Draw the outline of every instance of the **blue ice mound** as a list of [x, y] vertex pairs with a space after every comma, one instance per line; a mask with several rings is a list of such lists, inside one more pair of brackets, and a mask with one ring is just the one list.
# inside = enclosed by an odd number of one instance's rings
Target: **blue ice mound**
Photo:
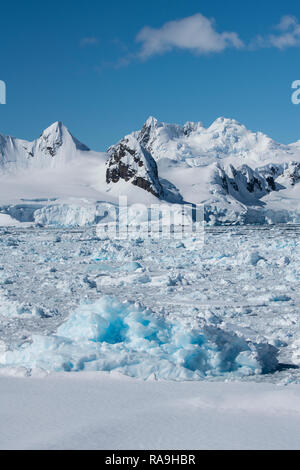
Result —
[[34, 335], [32, 342], [13, 351], [5, 351], [0, 354], [0, 366], [21, 366], [29, 368], [39, 368], [51, 371], [77, 371], [86, 370], [109, 371], [115, 370], [130, 376], [146, 379], [150, 377], [172, 380], [200, 380], [206, 377], [227, 375], [240, 376], [264, 373], [274, 371], [277, 365], [277, 348], [265, 343], [254, 343], [237, 334], [223, 330], [215, 324], [201, 321], [197, 327], [186, 324], [183, 320], [156, 315], [139, 304], [127, 302], [122, 303], [114, 298], [105, 296], [95, 303], [82, 305], [59, 327], [55, 336]]

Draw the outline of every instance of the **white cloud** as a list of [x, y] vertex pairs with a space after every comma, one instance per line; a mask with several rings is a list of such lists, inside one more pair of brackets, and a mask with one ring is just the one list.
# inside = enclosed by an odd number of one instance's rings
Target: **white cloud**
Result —
[[243, 47], [243, 43], [236, 32], [226, 32], [218, 33], [215, 28], [215, 23], [213, 19], [208, 19], [199, 13], [189, 17], [174, 21], [166, 22], [162, 27], [157, 29], [149, 27], [144, 27], [137, 35], [136, 40], [141, 43], [141, 49], [139, 53], [139, 57], [145, 59], [153, 55], [164, 53], [176, 48], [188, 50], [197, 54], [218, 53], [229, 47], [239, 48]]
[[95, 45], [99, 44], [99, 39], [96, 37], [85, 37], [81, 39], [80, 42], [81, 47], [82, 47], [88, 46]]
[[276, 47], [280, 49], [285, 49], [283, 48], [291, 47], [300, 46], [300, 25], [296, 17], [290, 15], [282, 16], [280, 23], [275, 27], [279, 32], [279, 34], [273, 34], [269, 36], [269, 41], [270, 45]]
[[277, 32], [275, 33], [264, 36], [257, 36], [255, 40], [250, 44], [250, 48], [268, 48], [273, 47], [277, 48], [281, 50], [291, 47], [300, 47], [300, 25], [297, 18], [291, 15], [286, 15], [281, 18], [280, 23], [273, 27], [273, 30]]

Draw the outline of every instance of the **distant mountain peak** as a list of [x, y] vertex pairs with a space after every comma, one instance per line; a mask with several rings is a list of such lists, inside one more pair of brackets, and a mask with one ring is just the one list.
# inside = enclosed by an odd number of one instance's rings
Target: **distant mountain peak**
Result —
[[159, 124], [161, 123], [154, 117], [153, 116], [149, 116], [144, 125], [145, 126], [150, 126], [154, 127], [158, 125]]
[[230, 118], [223, 116], [221, 116], [216, 119], [215, 120], [213, 123], [217, 123], [232, 124], [242, 126], [242, 124], [235, 119], [234, 118]]
[[49, 133], [58, 132], [62, 132], [63, 129], [65, 129], [67, 130], [66, 126], [60, 121], [56, 121], [50, 125], [45, 129], [44, 129], [43, 133]]
[[49, 144], [53, 143], [56, 145], [62, 144], [64, 140], [71, 138], [73, 141], [77, 149], [85, 151], [91, 150], [87, 146], [82, 143], [73, 136], [65, 125], [61, 121], [57, 121], [53, 123], [43, 131], [40, 137], [41, 138], [49, 141]]
[[45, 168], [58, 166], [62, 165], [78, 156], [78, 151], [88, 151], [89, 148], [76, 139], [69, 131], [65, 125], [60, 121], [56, 121], [49, 126], [41, 133], [40, 137], [32, 142], [18, 139], [8, 136], [2, 136], [0, 133], [0, 169], [5, 172], [7, 171], [12, 172], [22, 169], [29, 168]]

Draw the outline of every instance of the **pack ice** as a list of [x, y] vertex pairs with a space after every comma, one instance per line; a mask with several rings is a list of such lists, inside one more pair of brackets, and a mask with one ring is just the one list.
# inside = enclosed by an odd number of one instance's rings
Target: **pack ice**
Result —
[[97, 236], [95, 228], [86, 229], [28, 228], [10, 226], [0, 230], [0, 365], [3, 370], [23, 370], [29, 374], [38, 369], [49, 371], [117, 371], [133, 377], [181, 380], [221, 379], [264, 380], [279, 382], [299, 382], [299, 230], [294, 226], [238, 227], [220, 227], [206, 229], [203, 242], [193, 236], [186, 236], [183, 240], [144, 238], [117, 240]]
[[192, 326], [183, 321], [173, 321], [167, 318], [159, 317], [139, 305], [126, 302], [121, 303], [111, 297], [104, 297], [94, 303], [80, 306], [57, 330], [56, 334], [51, 336], [33, 335], [32, 344], [10, 351], [3, 352], [0, 356], [0, 365], [13, 367], [20, 366], [30, 369], [37, 368], [53, 371], [69, 371], [92, 370], [110, 371], [115, 370], [131, 376], [146, 379], [152, 376], [159, 379], [182, 380], [198, 380], [204, 377], [229, 374], [239, 376], [273, 372], [277, 367], [276, 348], [264, 343], [257, 344], [231, 332], [225, 332], [213, 323], [209, 324], [204, 321], [194, 321]]

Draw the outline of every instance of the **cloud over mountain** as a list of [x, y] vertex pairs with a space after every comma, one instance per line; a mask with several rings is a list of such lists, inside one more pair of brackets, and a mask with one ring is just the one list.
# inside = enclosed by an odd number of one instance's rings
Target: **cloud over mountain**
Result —
[[199, 13], [195, 15], [178, 20], [165, 23], [162, 27], [157, 29], [146, 26], [137, 34], [136, 41], [142, 44], [139, 56], [144, 59], [157, 54], [161, 54], [176, 49], [183, 49], [197, 54], [218, 53], [229, 47], [239, 48], [243, 48], [243, 43], [236, 32], [217, 32], [214, 19], [207, 18]]

